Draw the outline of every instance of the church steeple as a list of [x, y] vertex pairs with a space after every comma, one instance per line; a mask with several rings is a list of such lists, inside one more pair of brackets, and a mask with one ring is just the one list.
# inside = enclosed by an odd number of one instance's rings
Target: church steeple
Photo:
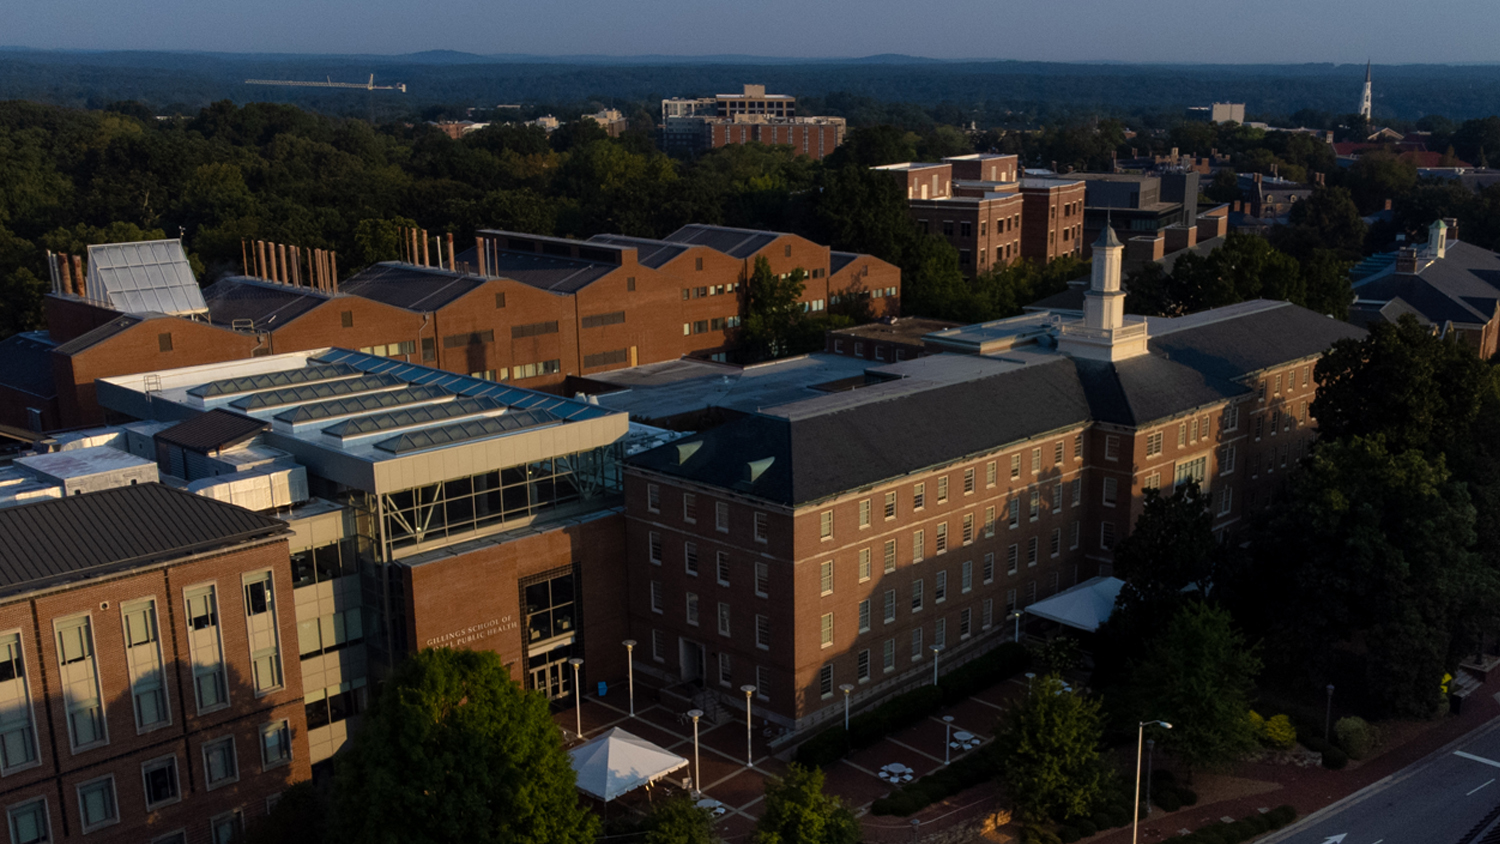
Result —
[[1098, 360], [1117, 361], [1146, 354], [1148, 350], [1148, 331], [1146, 322], [1140, 317], [1127, 317], [1124, 312], [1126, 293], [1121, 282], [1124, 245], [1107, 223], [1092, 247], [1092, 274], [1090, 287], [1084, 294], [1083, 319], [1062, 323], [1059, 327], [1059, 350], [1072, 356]]
[[1372, 88], [1371, 63], [1367, 60], [1367, 67], [1359, 112], [1365, 119], [1367, 123], [1371, 121], [1372, 117]]

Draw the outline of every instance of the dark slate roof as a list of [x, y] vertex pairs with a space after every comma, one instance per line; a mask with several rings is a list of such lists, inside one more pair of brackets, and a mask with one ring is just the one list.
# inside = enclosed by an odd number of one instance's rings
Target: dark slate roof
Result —
[[7, 538], [0, 546], [0, 592], [10, 593], [59, 585], [66, 582], [111, 574], [286, 533], [287, 524], [235, 506], [156, 484], [142, 484], [0, 509], [0, 534]]
[[204, 295], [209, 311], [209, 318], [213, 323], [228, 326], [239, 320], [249, 320], [256, 329], [277, 328], [310, 311], [328, 298], [326, 294], [308, 289], [273, 283], [246, 277], [234, 276], [222, 279], [205, 290]]
[[689, 224], [667, 236], [666, 240], [678, 243], [703, 245], [737, 258], [747, 258], [782, 236], [782, 233], [697, 224]]
[[1402, 300], [1427, 322], [1440, 325], [1448, 322], [1485, 324], [1492, 318], [1500, 298], [1500, 255], [1472, 244], [1456, 241], [1447, 244], [1445, 258], [1428, 262], [1416, 275], [1396, 273], [1393, 265], [1360, 281], [1355, 288], [1358, 299], [1375, 302]]
[[1088, 288], [1087, 284], [1079, 285], [1070, 284], [1068, 288], [1060, 292], [1038, 300], [1025, 307], [1025, 311], [1054, 310], [1063, 310], [1080, 312], [1084, 309], [1085, 295]]
[[58, 354], [71, 355], [79, 353], [122, 332], [139, 323], [145, 321], [146, 317], [135, 315], [120, 315], [106, 323], [57, 346], [55, 350]]
[[[734, 490], [783, 504], [798, 505], [1000, 447], [1042, 432], [1084, 423], [1090, 418], [1090, 407], [1071, 360], [1060, 358], [979, 379], [911, 392], [826, 413], [787, 418], [768, 414], [751, 414], [711, 430], [637, 455], [631, 461], [644, 468]], [[753, 484], [747, 481], [747, 462], [771, 457], [775, 460]], [[703, 443], [683, 464], [677, 464], [678, 447], [691, 442]], [[1026, 407], [1026, 413], [1001, 412], [1014, 407]]]
[[1171, 273], [1178, 259], [1184, 255], [1192, 253], [1203, 258], [1225, 243], [1226, 238], [1219, 236], [1198, 242], [1195, 246], [1165, 255], [1159, 262], [1167, 273]]
[[486, 272], [491, 275], [510, 279], [539, 289], [561, 293], [574, 293], [608, 274], [616, 268], [612, 265], [578, 259], [550, 256], [538, 253], [511, 251], [499, 251], [491, 264], [486, 266]]
[[1087, 396], [1093, 417], [1097, 421], [1133, 426], [1141, 426], [1249, 392], [1248, 387], [1207, 375], [1189, 367], [1157, 355], [1146, 355], [1117, 362], [1075, 359], [1078, 375]]
[[0, 342], [0, 384], [15, 390], [42, 398], [54, 398], [57, 394], [52, 372], [51, 353], [56, 344], [34, 333], [15, 334]]
[[369, 267], [340, 284], [340, 291], [411, 311], [422, 312], [437, 310], [478, 288], [487, 280], [483, 277], [459, 273], [440, 268], [420, 266], [395, 262], [383, 262]]
[[155, 433], [155, 441], [171, 444], [198, 453], [208, 453], [245, 442], [271, 427], [268, 422], [222, 409], [214, 409]]
[[1339, 339], [1363, 337], [1363, 329], [1292, 304], [1252, 301], [1173, 320], [1152, 320], [1151, 325], [1150, 351], [1197, 370], [1213, 380], [1230, 381], [1291, 361], [1319, 355]]
[[640, 264], [657, 269], [687, 251], [690, 247], [666, 241], [612, 234], [600, 234], [589, 238], [589, 242], [603, 243], [625, 247], [633, 247], [637, 249], [637, 258]]
[[830, 251], [830, 264], [829, 275], [831, 276], [836, 274], [861, 256], [857, 253]]

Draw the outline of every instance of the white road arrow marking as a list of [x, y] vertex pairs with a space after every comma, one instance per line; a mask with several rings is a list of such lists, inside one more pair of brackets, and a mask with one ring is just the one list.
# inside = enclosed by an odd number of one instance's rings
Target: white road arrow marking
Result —
[[1326, 839], [1322, 844], [1341, 844], [1344, 840], [1347, 834], [1348, 833], [1342, 833], [1337, 835], [1329, 836]]

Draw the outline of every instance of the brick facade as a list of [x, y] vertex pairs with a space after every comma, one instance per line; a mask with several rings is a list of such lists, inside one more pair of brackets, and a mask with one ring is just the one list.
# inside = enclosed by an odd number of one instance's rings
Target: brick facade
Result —
[[[36, 763], [0, 776], [0, 801], [11, 807], [45, 797], [52, 841], [83, 839], [78, 785], [112, 777], [116, 820], [88, 831], [86, 841], [139, 842], [183, 830], [188, 841], [210, 841], [209, 820], [235, 811], [246, 821], [268, 811], [267, 799], [310, 775], [300, 673], [296, 669], [296, 627], [286, 541], [282, 539], [107, 579], [98, 579], [33, 597], [11, 600], [0, 607], [0, 628], [19, 632], [39, 752]], [[54, 622], [88, 617], [107, 739], [75, 750], [71, 746]], [[155, 602], [168, 714], [165, 725], [138, 731], [128, 672], [121, 605], [150, 598]], [[198, 710], [189, 655], [184, 589], [211, 583], [216, 586], [217, 616], [228, 679], [228, 705], [204, 713]], [[242, 574], [271, 571], [282, 669], [281, 686], [258, 696], [248, 678], [251, 669]], [[147, 809], [143, 764], [169, 757], [175, 759], [177, 796]], [[210, 787], [205, 774], [204, 743], [233, 738], [237, 775]], [[263, 765], [261, 727], [285, 719], [289, 724], [292, 744], [291, 761]]]

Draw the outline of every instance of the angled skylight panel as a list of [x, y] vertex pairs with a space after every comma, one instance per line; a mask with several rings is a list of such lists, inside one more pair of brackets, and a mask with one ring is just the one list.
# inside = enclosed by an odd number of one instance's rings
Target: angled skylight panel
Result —
[[257, 393], [234, 401], [231, 406], [244, 410], [254, 410], [303, 402], [318, 401], [368, 392], [389, 390], [406, 383], [397, 378], [385, 375], [368, 375], [354, 379], [321, 383]]
[[359, 375], [360, 371], [344, 364], [322, 364], [215, 381], [194, 387], [187, 391], [189, 395], [206, 398], [242, 393], [351, 377]]

